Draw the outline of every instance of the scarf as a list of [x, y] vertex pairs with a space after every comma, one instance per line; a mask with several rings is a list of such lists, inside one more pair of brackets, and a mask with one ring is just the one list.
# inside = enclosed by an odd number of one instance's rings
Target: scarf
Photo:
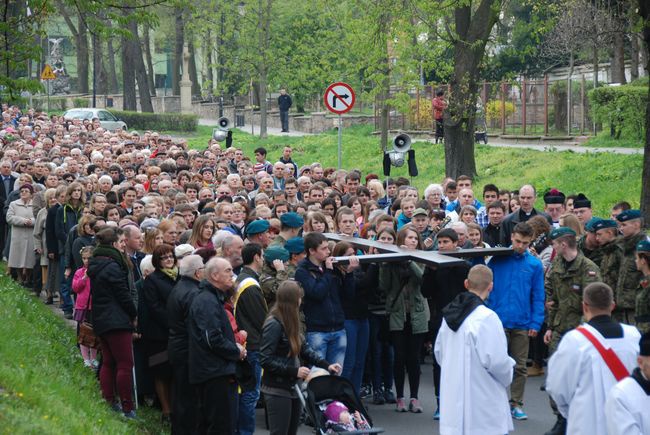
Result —
[[119, 251], [115, 248], [111, 246], [99, 245], [94, 249], [93, 253], [93, 257], [106, 257], [110, 258], [114, 260], [125, 270], [129, 270], [129, 261], [125, 258], [124, 254]]
[[178, 276], [178, 269], [176, 266], [172, 268], [161, 268], [160, 271], [174, 281], [176, 281]]

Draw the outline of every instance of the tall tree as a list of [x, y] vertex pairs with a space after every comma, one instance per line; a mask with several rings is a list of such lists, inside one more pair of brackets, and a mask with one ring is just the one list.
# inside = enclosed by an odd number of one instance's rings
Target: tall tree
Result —
[[[642, 178], [642, 187], [640, 204], [646, 227], [650, 227], [650, 80], [648, 86], [648, 97], [646, 106], [645, 139]], [[650, 74], [650, 63], [648, 53], [650, 49], [650, 4], [645, 0], [638, 0], [638, 13], [641, 18], [642, 32], [642, 36], [645, 43], [645, 47], [646, 53], [645, 57], [646, 61], [645, 68], [647, 73]]]
[[[76, 62], [78, 82], [77, 91], [84, 94], [89, 93], [89, 54], [88, 31], [88, 24], [85, 16], [85, 12], [77, 9], [71, 9], [60, 0], [57, 0], [56, 4], [59, 11], [64, 19], [75, 42], [76, 54]], [[77, 20], [76, 24], [73, 20], [74, 15], [76, 15]]]

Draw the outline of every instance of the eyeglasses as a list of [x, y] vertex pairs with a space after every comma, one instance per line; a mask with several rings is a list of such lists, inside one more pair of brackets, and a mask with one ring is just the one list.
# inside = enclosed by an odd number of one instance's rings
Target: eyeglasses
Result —
[[173, 261], [174, 257], [174, 256], [170, 254], [169, 255], [165, 255], [160, 257], [161, 262], [162, 261], [172, 259]]

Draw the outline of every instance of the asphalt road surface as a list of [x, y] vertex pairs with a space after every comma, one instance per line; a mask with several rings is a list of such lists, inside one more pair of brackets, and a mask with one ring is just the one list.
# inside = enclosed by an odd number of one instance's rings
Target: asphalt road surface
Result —
[[[374, 426], [383, 428], [387, 434], [430, 435], [439, 433], [438, 422], [432, 419], [434, 410], [433, 375], [429, 357], [427, 363], [421, 366], [422, 372], [419, 395], [420, 402], [424, 409], [424, 413], [420, 414], [406, 413], [395, 413], [395, 405], [372, 405], [370, 400], [364, 400], [364, 404], [373, 420]], [[547, 392], [539, 390], [543, 383], [544, 377], [527, 378], [524, 409], [529, 418], [525, 421], [514, 421], [514, 432], [510, 433], [532, 435], [541, 435], [552, 427], [555, 422], [555, 418], [550, 409]], [[257, 409], [257, 434], [268, 434], [264, 421], [264, 413], [263, 409]], [[298, 433], [307, 435], [313, 433], [312, 427], [301, 426]], [[405, 388], [408, 390], [408, 380]]]

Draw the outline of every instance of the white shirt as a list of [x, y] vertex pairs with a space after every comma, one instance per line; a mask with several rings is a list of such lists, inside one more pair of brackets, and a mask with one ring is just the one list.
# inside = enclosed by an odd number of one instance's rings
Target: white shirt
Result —
[[[605, 404], [609, 391], [618, 382], [593, 344], [580, 331], [572, 330], [563, 337], [556, 351], [549, 361], [546, 389], [555, 401], [561, 414], [567, 419], [567, 433], [574, 435], [607, 435], [604, 412]], [[583, 324], [605, 348], [612, 348], [630, 373], [636, 365], [636, 360], [639, 350], [640, 333], [635, 327], [622, 324], [624, 334], [622, 338], [605, 339], [595, 328], [588, 324]]]
[[650, 434], [650, 396], [641, 387], [635, 379], [629, 377], [624, 379], [613, 387], [610, 391], [605, 406], [605, 416], [609, 435], [645, 435]]
[[434, 354], [441, 368], [440, 411], [440, 433], [454, 435], [478, 435], [505, 434], [513, 429], [507, 390], [512, 381], [515, 362], [507, 353], [507, 343], [502, 324], [497, 315], [487, 307], [480, 305], [466, 318], [455, 333], [444, 319], [435, 344]]

